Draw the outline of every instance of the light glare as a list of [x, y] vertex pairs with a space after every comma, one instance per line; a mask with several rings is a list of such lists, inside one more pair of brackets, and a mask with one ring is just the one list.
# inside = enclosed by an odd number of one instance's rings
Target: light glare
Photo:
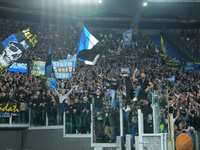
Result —
[[147, 6], [147, 3], [145, 2], [144, 1], [143, 6]]
[[99, 0], [99, 3], [102, 3], [102, 0]]

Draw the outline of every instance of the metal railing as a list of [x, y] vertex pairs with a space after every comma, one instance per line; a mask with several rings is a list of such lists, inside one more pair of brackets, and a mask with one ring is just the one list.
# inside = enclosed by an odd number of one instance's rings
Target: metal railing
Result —
[[193, 48], [191, 44], [187, 43], [188, 42], [184, 40], [186, 39], [180, 37], [176, 34], [168, 30], [167, 29], [164, 33], [164, 35], [170, 39], [179, 49], [195, 61], [199, 61], [200, 59], [200, 53], [199, 49], [197, 49]]

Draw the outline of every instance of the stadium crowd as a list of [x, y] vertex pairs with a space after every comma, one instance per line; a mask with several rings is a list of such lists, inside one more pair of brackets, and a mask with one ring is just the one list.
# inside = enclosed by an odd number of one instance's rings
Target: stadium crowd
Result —
[[[160, 128], [161, 132], [167, 132], [167, 119], [168, 109], [173, 108], [174, 118], [177, 131], [182, 132], [187, 129], [195, 133], [199, 129], [198, 121], [200, 97], [200, 74], [178, 69], [173, 70], [162, 62], [162, 66], [158, 66], [158, 58], [159, 54], [153, 42], [149, 42], [144, 39], [140, 41], [134, 37], [131, 46], [124, 46], [122, 38], [113, 31], [105, 30], [99, 31], [90, 31], [96, 38], [103, 41], [107, 45], [105, 49], [102, 53], [95, 66], [85, 65], [82, 61], [77, 61], [76, 74], [70, 79], [57, 80], [57, 89], [50, 90], [42, 85], [42, 79], [38, 76], [22, 73], [5, 72], [1, 74], [0, 85], [0, 102], [6, 102], [15, 103], [20, 106], [20, 116], [13, 117], [12, 123], [28, 123], [30, 114], [31, 118], [31, 125], [40, 126], [46, 125], [46, 115], [47, 113], [49, 125], [63, 125], [63, 112], [65, 112], [66, 120], [66, 134], [90, 133], [91, 113], [90, 103], [94, 110], [94, 117], [96, 121], [96, 136], [99, 137], [106, 135], [108, 137], [107, 141], [114, 142], [115, 135], [119, 134], [119, 103], [122, 102], [124, 109], [124, 126], [127, 133], [132, 133], [134, 136], [138, 134], [137, 120], [137, 109], [141, 109], [144, 116], [144, 133], [153, 133], [152, 112], [152, 102], [155, 102], [151, 97], [155, 98], [154, 90], [162, 91], [158, 93], [160, 113], [159, 120], [160, 124], [164, 128]], [[52, 60], [59, 60], [66, 59], [67, 54], [75, 54], [77, 49], [81, 31], [79, 28], [68, 26], [62, 26], [31, 23], [32, 26], [41, 33], [43, 37], [36, 46], [28, 51], [21, 59], [29, 62], [30, 66], [32, 60], [41, 60], [45, 61], [50, 42], [52, 46]], [[5, 40], [10, 34], [15, 33], [29, 26], [30, 23], [7, 20], [0, 21], [0, 37], [1, 41]], [[8, 123], [8, 118], [0, 118], [0, 123]], [[129, 68], [130, 73], [121, 72], [121, 68]], [[175, 81], [169, 81], [169, 78], [174, 75]]]

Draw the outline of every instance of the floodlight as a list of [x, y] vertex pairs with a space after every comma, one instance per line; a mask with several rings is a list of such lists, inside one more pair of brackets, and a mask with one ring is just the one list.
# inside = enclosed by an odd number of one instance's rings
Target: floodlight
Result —
[[147, 6], [147, 2], [145, 2], [144, 1], [143, 6]]

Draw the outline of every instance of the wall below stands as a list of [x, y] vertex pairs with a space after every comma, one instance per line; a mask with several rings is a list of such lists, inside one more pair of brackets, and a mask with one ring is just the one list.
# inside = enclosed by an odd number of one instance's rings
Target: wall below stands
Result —
[[47, 129], [45, 130], [24, 130], [23, 133], [23, 147], [24, 149], [28, 149], [32, 147], [32, 150], [92, 150], [95, 148], [91, 148], [91, 139], [89, 138], [63, 138], [63, 129]]
[[15, 129], [9, 130], [5, 129], [1, 129], [0, 132], [0, 150], [6, 150], [6, 146], [9, 149], [17, 150], [21, 150], [22, 148], [22, 131], [20, 130]]
[[[65, 137], [63, 137], [63, 130], [62, 128], [58, 129], [47, 129], [49, 128], [43, 129], [37, 129], [37, 127], [29, 129], [30, 128], [17, 128], [13, 127], [13, 128], [6, 127], [4, 128], [0, 128], [0, 139], [1, 143], [0, 146], [0, 150], [96, 150], [96, 148], [92, 147], [91, 146], [91, 138], [89, 137], [79, 137], [78, 138], [79, 134], [75, 135], [77, 137], [70, 137], [68, 138], [65, 134]], [[112, 147], [111, 149], [111, 147], [103, 148], [103, 150], [116, 150], [116, 146]], [[101, 143], [102, 147], [105, 146], [105, 143]]]

